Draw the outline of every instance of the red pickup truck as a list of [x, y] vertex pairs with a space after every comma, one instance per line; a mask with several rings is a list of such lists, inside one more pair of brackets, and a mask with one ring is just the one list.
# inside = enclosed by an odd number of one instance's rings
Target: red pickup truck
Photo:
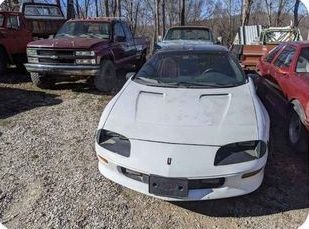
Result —
[[27, 62], [26, 49], [28, 43], [34, 40], [42, 38], [47, 38], [51, 35], [55, 34], [65, 21], [65, 18], [59, 6], [54, 4], [34, 3], [29, 3], [21, 4], [20, 12], [0, 12], [0, 77], [6, 70], [8, 64], [15, 64], [18, 68], [23, 68], [23, 63]]
[[257, 65], [257, 68], [261, 76], [266, 78], [270, 83], [282, 93], [292, 107], [290, 116], [289, 117], [289, 126], [287, 135], [290, 144], [299, 151], [304, 151], [308, 152], [308, 142], [309, 120], [309, 41], [304, 42], [295, 42], [283, 43], [272, 50], [265, 56], [260, 59]]
[[34, 84], [41, 88], [50, 88], [57, 82], [84, 79], [92, 77], [96, 88], [101, 91], [108, 92], [114, 88], [117, 82], [117, 78], [116, 69], [125, 69], [129, 70], [141, 67], [146, 60], [146, 56], [149, 49], [149, 43], [146, 39], [140, 38], [134, 38], [127, 23], [121, 19], [117, 18], [94, 18], [92, 19], [73, 19], [66, 22], [53, 39], [41, 40], [29, 43], [27, 51], [28, 57], [28, 64], [26, 64], [27, 70], [31, 73], [31, 77]]

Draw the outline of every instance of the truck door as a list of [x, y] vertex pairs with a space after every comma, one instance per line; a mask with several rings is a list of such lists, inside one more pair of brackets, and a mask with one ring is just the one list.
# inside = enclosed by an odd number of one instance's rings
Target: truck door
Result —
[[125, 61], [126, 55], [126, 48], [127, 46], [125, 33], [122, 26], [120, 22], [116, 22], [113, 26], [113, 41], [112, 48], [111, 46], [114, 55], [115, 61], [117, 64], [126, 62]]
[[128, 61], [134, 61], [136, 60], [137, 50], [134, 40], [133, 36], [129, 27], [126, 23], [122, 23], [122, 26], [124, 30], [126, 36], [126, 40], [125, 55], [127, 59], [128, 57]]
[[26, 53], [26, 49], [27, 45], [31, 40], [31, 33], [25, 27], [25, 26], [24, 22], [20, 16], [21, 15], [9, 15], [7, 19], [7, 22], [8, 36], [10, 39], [10, 41], [8, 45], [9, 46], [8, 48], [12, 54], [21, 54]]

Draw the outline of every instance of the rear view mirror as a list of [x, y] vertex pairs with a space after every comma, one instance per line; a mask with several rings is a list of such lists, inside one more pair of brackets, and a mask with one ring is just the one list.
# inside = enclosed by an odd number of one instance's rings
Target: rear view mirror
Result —
[[126, 80], [130, 79], [132, 77], [137, 73], [134, 72], [128, 72], [126, 75]]

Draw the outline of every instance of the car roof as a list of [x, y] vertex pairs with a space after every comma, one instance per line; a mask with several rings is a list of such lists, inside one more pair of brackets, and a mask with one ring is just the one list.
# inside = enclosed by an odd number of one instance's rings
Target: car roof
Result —
[[162, 49], [160, 49], [157, 51], [161, 53], [170, 52], [184, 52], [188, 51], [199, 52], [204, 52], [227, 53], [228, 51], [229, 50], [225, 47], [220, 45], [206, 44], [193, 44], [187, 43], [189, 44], [177, 44], [166, 47]]
[[87, 18], [75, 19], [70, 19], [69, 22], [91, 22], [95, 23], [100, 22], [110, 22], [119, 21], [124, 22], [123, 18], [117, 17], [96, 17], [92, 18], [91, 17]]

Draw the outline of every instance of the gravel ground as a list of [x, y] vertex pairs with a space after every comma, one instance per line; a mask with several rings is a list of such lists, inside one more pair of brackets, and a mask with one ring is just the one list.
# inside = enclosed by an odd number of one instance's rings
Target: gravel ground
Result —
[[308, 160], [307, 155], [294, 154], [285, 144], [282, 132], [285, 122], [278, 114], [277, 108], [271, 112], [273, 141], [271, 158], [268, 162], [264, 181], [261, 187], [254, 193], [240, 197], [227, 199], [201, 202], [177, 203], [165, 202], [143, 195], [122, 187], [106, 179], [98, 172], [97, 161], [93, 148], [94, 134], [101, 112], [111, 97], [97, 92], [83, 83], [66, 84], [57, 86], [56, 90], [38, 90], [23, 76], [12, 73], [1, 80], [0, 87], [0, 222], [10, 228], [176, 228], [296, 228], [303, 223], [308, 213]]

